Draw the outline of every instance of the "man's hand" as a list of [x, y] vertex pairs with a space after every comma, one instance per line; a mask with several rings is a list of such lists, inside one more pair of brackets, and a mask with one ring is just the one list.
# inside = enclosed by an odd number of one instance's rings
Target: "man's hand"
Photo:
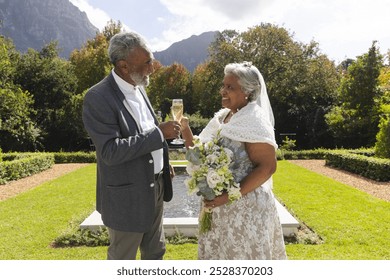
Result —
[[181, 128], [181, 126], [179, 122], [175, 121], [168, 121], [159, 124], [159, 128], [162, 132], [164, 136], [165, 139], [171, 139], [178, 138], [180, 134]]

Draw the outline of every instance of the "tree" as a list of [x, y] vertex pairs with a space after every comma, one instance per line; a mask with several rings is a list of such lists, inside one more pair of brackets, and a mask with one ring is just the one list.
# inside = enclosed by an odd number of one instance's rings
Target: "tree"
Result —
[[330, 130], [334, 136], [336, 145], [349, 148], [368, 147], [372, 147], [375, 143], [376, 135], [378, 131], [379, 115], [379, 101], [381, 97], [381, 92], [378, 86], [378, 79], [383, 62], [375, 41], [367, 53], [360, 56], [349, 66], [347, 71], [342, 78], [339, 89], [338, 103], [326, 116], [327, 121]]
[[122, 25], [119, 20], [117, 24], [111, 20], [104, 28], [102, 32], [96, 34], [95, 38], [88, 40], [86, 44], [79, 50], [74, 50], [70, 56], [70, 61], [74, 68], [74, 71], [78, 80], [77, 93], [81, 93], [103, 79], [110, 71], [112, 69], [112, 65], [109, 60], [107, 51], [110, 39], [122, 30]]
[[69, 139], [65, 130], [61, 129], [62, 123], [67, 121], [63, 111], [65, 106], [75, 92], [77, 80], [71, 65], [67, 60], [63, 59], [58, 56], [57, 42], [51, 42], [43, 48], [40, 52], [30, 49], [16, 60], [16, 69], [14, 83], [19, 85], [24, 90], [29, 92], [34, 100], [34, 108], [37, 113], [34, 119], [42, 133], [44, 149], [53, 151], [58, 150], [67, 145]]
[[38, 140], [40, 133], [39, 129], [35, 125], [32, 119], [35, 112], [32, 108], [33, 100], [32, 96], [27, 92], [11, 84], [0, 84], [0, 146], [4, 152], [13, 151], [33, 151], [39, 148], [39, 142]]
[[87, 90], [80, 94], [72, 95], [64, 107], [59, 113], [61, 114], [59, 117], [60, 121], [59, 124], [62, 131], [66, 132], [66, 141], [63, 141], [61, 149], [67, 151], [72, 151], [87, 150], [90, 148], [90, 144], [88, 140], [88, 136], [84, 128], [82, 120], [82, 108], [84, 97], [87, 91]]
[[384, 158], [390, 158], [390, 103], [386, 105], [382, 105], [381, 112], [381, 116], [379, 124], [379, 130], [376, 136], [375, 153], [376, 156]]
[[0, 36], [0, 82], [5, 83], [12, 81], [12, 78], [15, 71], [15, 67], [12, 63], [12, 55], [15, 51], [14, 44], [13, 46], [12, 42]]
[[38, 140], [40, 133], [32, 119], [35, 113], [32, 106], [33, 102], [32, 96], [27, 91], [23, 91], [20, 87], [14, 85], [13, 80], [15, 73], [15, 69], [14, 60], [17, 56], [14, 45], [11, 41], [0, 36], [0, 147], [5, 151], [19, 151], [34, 150], [40, 145]]
[[98, 34], [93, 40], [89, 40], [83, 48], [79, 50], [75, 50], [71, 53], [70, 57], [70, 61], [74, 68], [74, 71], [78, 81], [76, 93], [80, 93], [89, 88], [100, 81], [108, 74], [111, 69], [111, 65], [109, 61], [107, 53], [108, 43], [106, 37], [102, 34]]
[[214, 112], [215, 112], [219, 109], [221, 104], [218, 92], [210, 92], [210, 88], [214, 88], [210, 84], [210, 78], [212, 75], [210, 71], [210, 63], [204, 63], [197, 66], [193, 72], [192, 81], [192, 99], [196, 100], [193, 104], [193, 111], [198, 112], [203, 116], [208, 118], [212, 117]]
[[[228, 63], [234, 62], [251, 61], [261, 72], [266, 83], [269, 97], [274, 111], [277, 133], [297, 133], [297, 147], [302, 148], [317, 146], [328, 146], [332, 144], [327, 142], [328, 137], [324, 116], [334, 101], [338, 80], [338, 75], [334, 64], [324, 55], [319, 52], [318, 43], [312, 42], [307, 45], [294, 41], [293, 36], [286, 29], [270, 24], [261, 24], [241, 33], [233, 31], [223, 31], [210, 48], [210, 58], [206, 67], [201, 69], [208, 76], [196, 78], [206, 84], [195, 96], [201, 96], [202, 107], [201, 113], [211, 117], [216, 108], [220, 108], [219, 88], [223, 77], [223, 68]], [[317, 122], [312, 123], [315, 117]], [[212, 105], [207, 102], [214, 102]]]
[[378, 79], [379, 81], [379, 85], [380, 89], [383, 94], [380, 100], [380, 120], [378, 128], [379, 128], [378, 134], [376, 135], [375, 154], [379, 157], [390, 158], [390, 65], [382, 68]]
[[108, 43], [112, 37], [117, 34], [123, 31], [124, 31], [123, 28], [122, 24], [120, 21], [116, 22], [111, 19], [112, 20], [108, 21], [106, 26], [104, 27], [102, 31], [102, 34], [106, 39]]
[[232, 30], [226, 30], [220, 33], [219, 33], [215, 40], [211, 45], [209, 51], [209, 60], [195, 69], [193, 76], [193, 94], [198, 100], [197, 112], [198, 110], [201, 115], [207, 118], [211, 118], [215, 112], [221, 108], [221, 98], [219, 94], [224, 74], [223, 71], [226, 64], [236, 61], [241, 61], [241, 53], [237, 46], [240, 34], [236, 31]]
[[192, 98], [190, 94], [190, 89], [191, 73], [181, 64], [175, 63], [169, 66], [162, 66], [155, 70], [155, 72], [151, 75], [150, 84], [148, 87], [148, 94], [151, 102], [156, 111], [161, 111], [163, 118], [170, 114], [170, 110], [172, 99], [178, 98], [182, 98], [184, 103], [185, 112], [190, 114], [193, 113], [192, 108]]

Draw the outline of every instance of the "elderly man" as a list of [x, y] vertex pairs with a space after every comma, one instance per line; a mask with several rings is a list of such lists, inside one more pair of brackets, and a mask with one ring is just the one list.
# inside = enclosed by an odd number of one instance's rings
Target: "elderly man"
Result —
[[110, 41], [108, 51], [110, 60], [114, 67], [110, 74], [88, 91], [85, 97], [83, 107], [83, 120], [85, 128], [96, 147], [97, 163], [97, 180], [96, 207], [109, 231], [110, 241], [107, 259], [135, 259], [139, 247], [141, 254], [141, 259], [162, 259], [165, 252], [164, 234], [162, 224], [163, 216], [163, 201], [170, 201], [172, 197], [172, 181], [173, 171], [169, 164], [168, 147], [165, 139], [171, 139], [179, 136], [181, 126], [178, 122], [170, 121], [159, 124], [145, 91], [149, 81], [149, 76], [153, 71], [153, 55], [143, 38], [135, 32], [117, 33]]

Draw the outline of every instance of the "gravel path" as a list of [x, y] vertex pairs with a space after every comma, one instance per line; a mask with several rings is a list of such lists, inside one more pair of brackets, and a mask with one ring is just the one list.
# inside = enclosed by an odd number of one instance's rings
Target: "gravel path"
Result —
[[379, 182], [365, 178], [361, 176], [331, 167], [325, 166], [325, 160], [290, 160], [289, 162], [295, 164], [326, 176], [340, 182], [356, 188], [360, 190], [368, 193], [373, 196], [390, 202], [390, 182]]
[[[351, 173], [326, 166], [324, 160], [290, 160], [290, 162], [318, 173], [334, 179], [340, 182], [351, 186], [368, 193], [375, 197], [385, 200], [390, 202], [390, 182], [377, 182]], [[50, 169], [42, 172], [16, 181], [11, 182], [5, 185], [0, 185], [0, 201], [15, 196], [20, 193], [28, 190], [45, 182], [66, 174], [78, 169], [89, 164], [56, 164]]]
[[41, 184], [45, 182], [61, 176], [76, 170], [89, 164], [55, 164], [53, 167], [40, 173], [14, 181], [12, 181], [4, 185], [0, 185], [0, 201], [4, 200], [8, 198], [13, 197], [20, 193], [28, 190]]

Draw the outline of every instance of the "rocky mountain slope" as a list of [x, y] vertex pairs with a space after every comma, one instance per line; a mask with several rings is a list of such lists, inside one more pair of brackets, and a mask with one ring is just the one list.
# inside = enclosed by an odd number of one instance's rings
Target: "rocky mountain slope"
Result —
[[182, 64], [191, 72], [195, 69], [197, 65], [203, 62], [207, 59], [208, 55], [208, 48], [215, 38], [219, 32], [212, 31], [203, 33], [198, 36], [194, 35], [189, 38], [173, 44], [167, 49], [163, 51], [154, 53], [155, 58], [160, 61], [164, 65], [170, 65], [176, 62]]
[[95, 37], [96, 33], [98, 29], [92, 25], [88, 19], [86, 14], [82, 12], [68, 0], [0, 0], [0, 34], [13, 40], [18, 51], [25, 52], [29, 47], [40, 51], [43, 46], [54, 40], [58, 40], [58, 46], [62, 49], [61, 56], [66, 57], [76, 48], [80, 48], [87, 40]]

